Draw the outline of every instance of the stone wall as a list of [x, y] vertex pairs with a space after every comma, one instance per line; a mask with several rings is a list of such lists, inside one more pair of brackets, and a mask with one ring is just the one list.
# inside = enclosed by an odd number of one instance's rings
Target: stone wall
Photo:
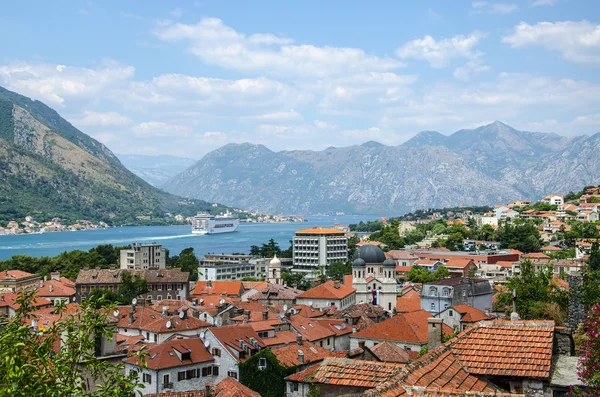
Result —
[[[585, 318], [585, 309], [576, 293], [572, 293], [569, 298], [568, 317], [568, 325], [571, 329], [576, 330], [578, 326]], [[573, 292], [576, 291], [583, 282], [583, 277], [579, 275], [568, 275], [567, 280], [569, 284], [569, 290]]]

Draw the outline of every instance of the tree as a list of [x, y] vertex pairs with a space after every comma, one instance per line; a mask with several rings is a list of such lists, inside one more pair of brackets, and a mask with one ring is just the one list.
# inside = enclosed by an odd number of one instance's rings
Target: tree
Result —
[[[136, 388], [141, 386], [138, 375], [133, 373], [125, 374], [123, 363], [115, 364], [110, 360], [101, 359], [95, 355], [96, 341], [100, 338], [114, 338], [114, 327], [108, 325], [108, 318], [111, 312], [110, 308], [98, 308], [84, 301], [80, 309], [74, 315], [66, 316], [61, 315], [60, 319], [47, 327], [40, 326], [36, 333], [30, 328], [35, 290], [20, 294], [17, 302], [20, 306], [15, 317], [0, 329], [0, 395], [16, 397], [35, 396], [78, 397], [88, 396], [97, 397], [133, 397]], [[88, 390], [88, 383], [82, 380], [89, 377], [96, 390]], [[144, 361], [143, 350], [139, 350], [139, 358]], [[63, 313], [63, 307], [59, 306], [56, 311]]]
[[301, 273], [293, 273], [282, 271], [281, 275], [283, 282], [289, 286], [296, 284], [297, 288], [304, 290], [308, 290], [308, 289], [312, 288], [312, 282], [305, 279], [305, 274]]
[[335, 262], [329, 265], [326, 270], [326, 274], [329, 279], [338, 280], [343, 280], [343, 275], [351, 275], [352, 271], [350, 262]]
[[525, 222], [518, 224], [515, 220], [515, 224], [504, 224], [496, 233], [496, 238], [500, 243], [502, 248], [507, 248], [516, 249], [527, 253], [530, 252], [537, 252], [541, 247], [541, 240], [539, 231], [533, 223]]
[[197, 281], [199, 272], [198, 273], [198, 269], [199, 261], [194, 252], [194, 249], [190, 247], [185, 249], [181, 251], [174, 266], [181, 269], [182, 271], [190, 273], [190, 281]]
[[135, 298], [147, 292], [148, 292], [148, 287], [147, 280], [143, 279], [139, 275], [135, 275], [135, 277], [132, 277], [131, 273], [127, 271], [123, 271], [121, 274], [121, 283], [119, 286], [117, 293], [119, 297], [119, 301], [124, 305], [128, 304]]
[[470, 278], [475, 278], [477, 275], [477, 267], [471, 267], [468, 272], [467, 277]]
[[426, 269], [419, 266], [413, 266], [409, 271], [406, 279], [415, 283], [425, 283], [434, 281], [438, 281], [449, 276], [449, 270], [444, 266], [440, 266], [433, 272], [431, 272]]
[[582, 303], [587, 307], [592, 307], [600, 301], [600, 297], [598, 293], [600, 290], [600, 251], [598, 243], [594, 242], [591, 249], [589, 259], [587, 264], [582, 271], [583, 281], [577, 292]]
[[[239, 364], [241, 383], [265, 397], [277, 397], [285, 395], [285, 389], [286, 383], [284, 378], [296, 372], [296, 366], [287, 367], [280, 364], [276, 356], [271, 350], [265, 349], [254, 355], [244, 362]], [[266, 368], [259, 368], [260, 359], [264, 360]]]

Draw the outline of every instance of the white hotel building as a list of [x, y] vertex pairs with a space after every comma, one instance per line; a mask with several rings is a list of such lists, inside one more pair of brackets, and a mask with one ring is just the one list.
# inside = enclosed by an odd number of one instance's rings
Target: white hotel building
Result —
[[308, 278], [314, 278], [313, 271], [319, 271], [320, 266], [326, 267], [335, 262], [346, 262], [348, 259], [348, 242], [344, 232], [339, 230], [329, 228], [313, 227], [315, 228], [303, 229], [297, 231], [293, 240], [293, 268], [292, 272], [301, 273], [306, 273]]

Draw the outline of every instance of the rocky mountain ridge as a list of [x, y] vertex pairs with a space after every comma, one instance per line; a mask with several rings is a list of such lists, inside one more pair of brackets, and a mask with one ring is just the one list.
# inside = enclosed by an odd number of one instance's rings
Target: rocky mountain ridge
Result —
[[421, 208], [467, 205], [491, 205], [521, 198], [538, 199], [546, 194], [580, 189], [583, 185], [600, 183], [600, 133], [590, 137], [568, 138], [555, 134], [519, 131], [499, 121], [471, 130], [461, 130], [449, 136], [433, 131], [425, 131], [399, 146], [387, 146], [373, 142], [347, 147], [331, 147], [321, 151], [302, 150], [274, 152], [262, 145], [244, 144], [229, 144], [205, 155], [201, 160], [165, 184], [162, 189], [186, 197], [218, 201], [231, 205], [271, 212], [302, 214], [330, 212], [399, 214]]

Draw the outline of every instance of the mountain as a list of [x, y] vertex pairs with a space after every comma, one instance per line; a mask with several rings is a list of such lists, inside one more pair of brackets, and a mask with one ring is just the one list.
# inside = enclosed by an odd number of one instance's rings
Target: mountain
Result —
[[187, 158], [168, 155], [143, 155], [117, 154], [116, 155], [124, 166], [138, 176], [147, 182], [155, 186], [160, 186], [195, 163], [197, 160]]
[[202, 197], [206, 200], [215, 200], [262, 211], [299, 214], [340, 211], [351, 213], [377, 213], [390, 212], [401, 213], [410, 209], [428, 207], [432, 205], [447, 206], [458, 204], [467, 205], [509, 200], [518, 197], [518, 192], [507, 186], [501, 186], [486, 176], [469, 168], [466, 162], [444, 147], [420, 148], [408, 151], [401, 147], [374, 146], [354, 146], [342, 148], [330, 148], [320, 152], [304, 151], [274, 152], [262, 145], [242, 144], [229, 144], [204, 156], [200, 161], [164, 185], [165, 190], [187, 197]]
[[322, 151], [303, 150], [274, 152], [262, 145], [230, 144], [209, 153], [195, 164], [163, 185], [163, 189], [175, 194], [270, 212], [294, 214], [305, 214], [342, 211], [348, 213], [399, 214], [421, 208], [437, 208], [464, 205], [491, 205], [520, 198], [536, 199], [553, 192], [566, 192], [600, 182], [600, 134], [569, 139], [556, 134], [519, 131], [499, 121], [475, 129], [461, 130], [447, 136], [434, 131], [423, 131], [402, 145], [393, 147], [373, 142], [347, 147], [330, 147]]
[[47, 220], [53, 217], [65, 218], [69, 220], [86, 219], [106, 222], [111, 224], [134, 223], [137, 215], [146, 215], [161, 219], [167, 211], [191, 215], [195, 210], [211, 208], [209, 203], [203, 202], [191, 203], [153, 187], [126, 169], [115, 155], [105, 146], [77, 129], [46, 105], [0, 87], [0, 220], [22, 219], [28, 214], [39, 220]]

